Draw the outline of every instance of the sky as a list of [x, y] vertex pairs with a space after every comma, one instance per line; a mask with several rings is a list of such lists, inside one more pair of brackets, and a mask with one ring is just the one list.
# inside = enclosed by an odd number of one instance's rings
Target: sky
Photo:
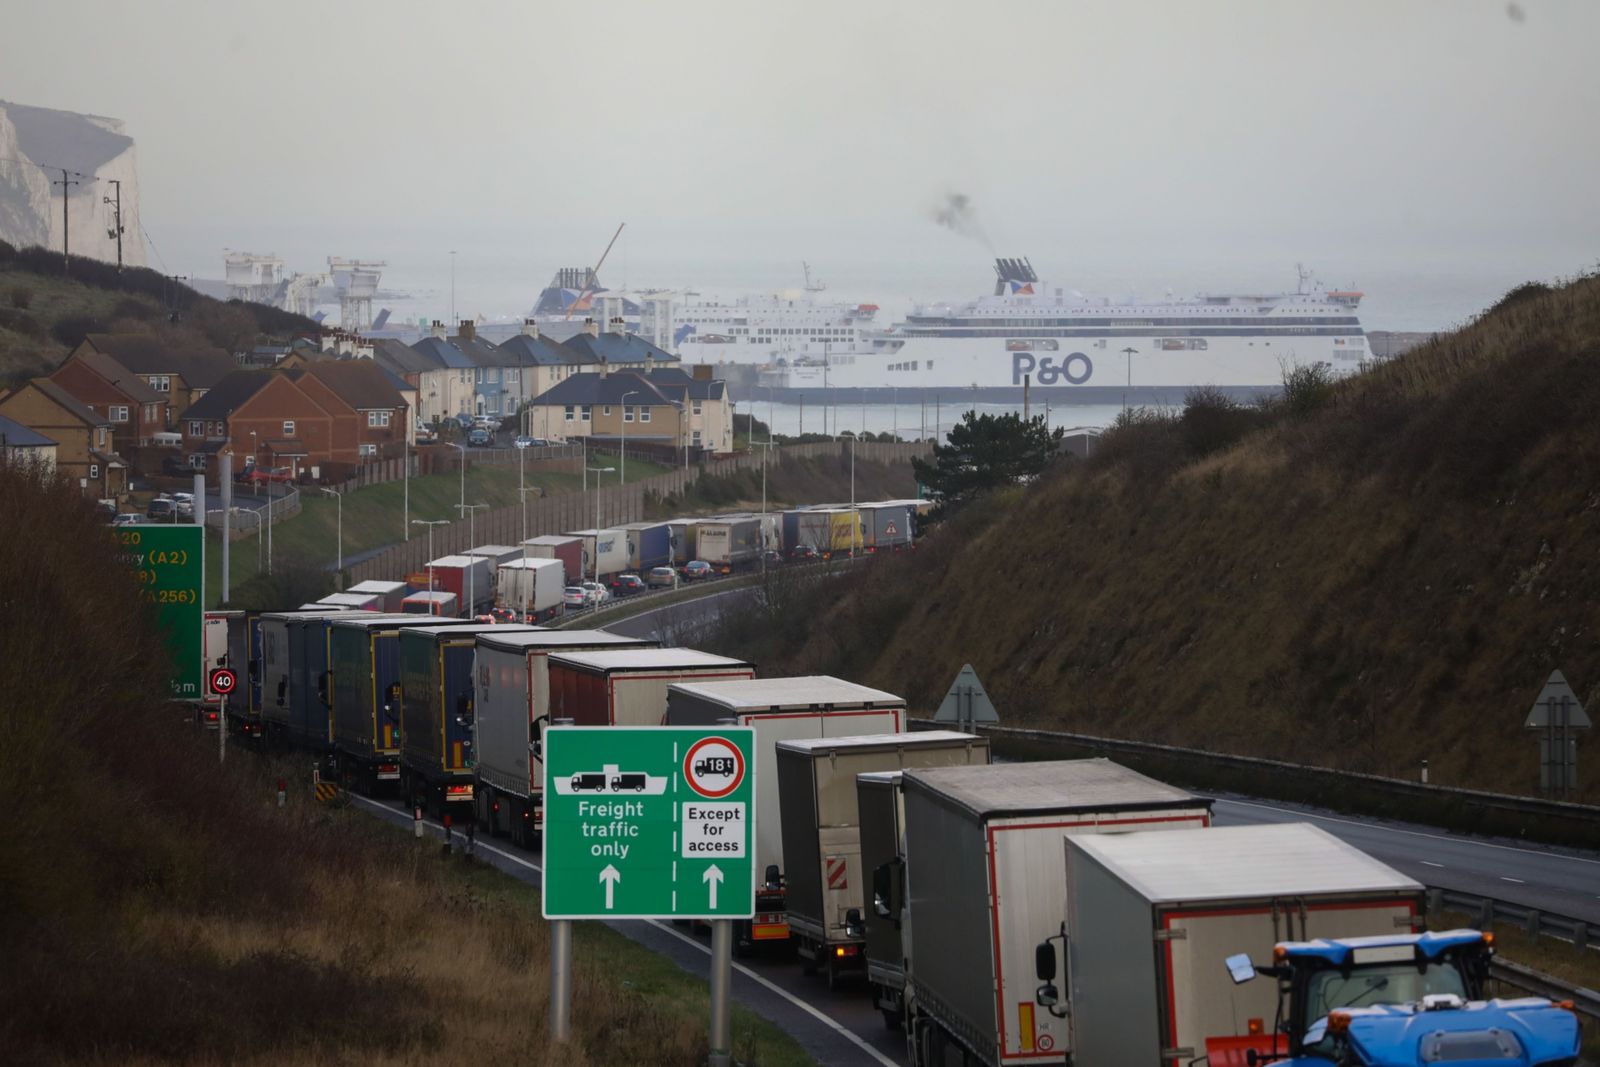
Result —
[[[1600, 4], [1589, 0], [1380, 0], [1220, 2], [852, 2], [436, 3], [0, 0], [0, 99], [120, 117], [138, 144], [143, 219], [159, 260], [174, 272], [218, 277], [224, 247], [275, 253], [310, 271], [329, 254], [390, 260], [390, 279], [440, 290], [455, 249], [467, 299], [509, 308], [561, 266], [592, 263], [619, 222], [628, 224], [606, 275], [611, 284], [798, 284], [802, 258], [843, 289], [915, 290], [924, 298], [978, 295], [993, 255], [1027, 255], [1049, 277], [1164, 280], [1208, 275], [1290, 283], [1300, 260], [1336, 277], [1556, 275], [1600, 261], [1600, 64]], [[963, 233], [935, 221], [953, 195], [969, 198]]]

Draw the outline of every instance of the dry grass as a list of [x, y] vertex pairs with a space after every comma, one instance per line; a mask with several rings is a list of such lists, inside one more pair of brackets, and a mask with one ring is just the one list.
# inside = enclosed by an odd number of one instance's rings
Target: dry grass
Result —
[[[809, 605], [804, 637], [787, 647], [759, 647], [760, 636], [730, 631], [718, 650], [752, 654], [767, 670], [831, 670], [904, 695], [930, 710], [965, 661], [974, 664], [1006, 721], [1407, 776], [1427, 757], [1434, 782], [1519, 793], [1537, 788], [1536, 746], [1520, 724], [1549, 671], [1561, 667], [1586, 700], [1600, 696], [1600, 564], [1600, 428], [1600, 278], [1585, 278], [1546, 294], [1535, 292], [1364, 377], [1340, 383], [1322, 409], [1297, 417], [1283, 412], [1227, 449], [1195, 461], [1184, 444], [1179, 416], [1152, 418], [1093, 462], [1057, 466], [1024, 495], [979, 504], [971, 520], [939, 529], [910, 557], [878, 562], [857, 582], [855, 595]], [[1580, 799], [1600, 802], [1600, 779], [1588, 775]]]

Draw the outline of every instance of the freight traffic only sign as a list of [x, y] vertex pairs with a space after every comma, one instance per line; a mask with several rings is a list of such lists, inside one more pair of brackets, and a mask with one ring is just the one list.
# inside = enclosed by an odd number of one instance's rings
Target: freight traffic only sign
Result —
[[203, 696], [203, 629], [204, 527], [193, 524], [140, 524], [117, 527], [112, 531], [123, 559], [133, 568], [146, 601], [155, 605], [158, 622], [165, 634], [171, 664], [169, 682], [171, 697], [176, 700], [200, 700]]
[[543, 914], [550, 919], [662, 918], [752, 918], [754, 911], [754, 774], [753, 729], [746, 727], [552, 727], [544, 731]]

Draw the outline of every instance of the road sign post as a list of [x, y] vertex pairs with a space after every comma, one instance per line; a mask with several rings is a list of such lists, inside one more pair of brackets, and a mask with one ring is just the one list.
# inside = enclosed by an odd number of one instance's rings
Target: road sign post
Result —
[[1542, 790], [1559, 797], [1570, 797], [1577, 789], [1576, 757], [1577, 743], [1576, 732], [1590, 728], [1591, 722], [1582, 704], [1560, 670], [1551, 673], [1523, 724], [1526, 729], [1540, 731], [1540, 785]]
[[754, 917], [755, 762], [753, 729], [739, 726], [621, 728], [556, 726], [544, 732], [543, 914], [551, 923], [551, 1033], [554, 1040], [565, 1040], [570, 1027], [570, 919], [696, 918], [713, 924], [709, 1065], [723, 1067], [730, 1063], [729, 991], [731, 984], [732, 920]]
[[165, 633], [171, 667], [168, 677], [171, 697], [176, 700], [200, 700], [204, 694], [203, 618], [204, 614], [204, 526], [191, 524], [137, 524], [115, 528], [113, 534], [126, 562], [134, 569], [146, 601], [156, 605], [158, 624]]

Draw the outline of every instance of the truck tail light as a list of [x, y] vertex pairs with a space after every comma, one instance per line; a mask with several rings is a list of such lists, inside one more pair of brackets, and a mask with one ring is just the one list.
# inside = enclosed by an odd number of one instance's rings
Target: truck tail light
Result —
[[836, 958], [843, 958], [857, 955], [859, 951], [859, 946], [851, 944], [836, 946], [835, 951]]
[[491, 809], [492, 813], [498, 814], [500, 810], [500, 804], [497, 799], [491, 802]]
[[1247, 1032], [1251, 1035], [1260, 1035], [1264, 1033], [1264, 1022], [1262, 1018], [1250, 1018], [1247, 1022]]
[[472, 785], [449, 785], [445, 787], [445, 794], [446, 798], [470, 798], [472, 795]]

